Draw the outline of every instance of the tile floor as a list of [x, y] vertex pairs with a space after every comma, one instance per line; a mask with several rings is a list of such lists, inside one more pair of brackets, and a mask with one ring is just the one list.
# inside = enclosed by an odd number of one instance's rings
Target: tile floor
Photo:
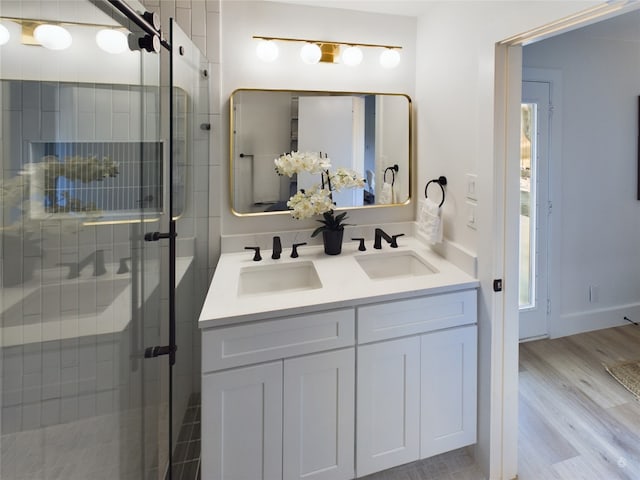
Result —
[[201, 437], [200, 408], [200, 393], [195, 393], [191, 395], [188, 408], [187, 408], [174, 450], [173, 461], [173, 471], [172, 480], [200, 480], [200, 441]]

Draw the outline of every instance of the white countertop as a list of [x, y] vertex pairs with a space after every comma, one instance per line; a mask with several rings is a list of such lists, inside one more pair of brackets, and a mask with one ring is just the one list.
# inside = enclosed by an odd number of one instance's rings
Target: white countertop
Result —
[[[290, 258], [291, 247], [284, 244], [281, 259], [271, 260], [271, 250], [261, 251], [262, 261], [253, 262], [253, 252], [227, 253], [221, 255], [199, 319], [199, 328], [208, 328], [241, 322], [268, 319], [274, 316], [293, 315], [335, 308], [350, 307], [364, 304], [476, 288], [480, 285], [478, 281], [438, 255], [417, 239], [412, 237], [402, 237], [398, 239], [399, 248], [393, 249], [384, 241], [381, 251], [373, 249], [371, 241], [367, 242], [365, 252], [358, 251], [358, 242], [344, 242], [341, 255], [331, 256], [324, 254], [322, 246], [304, 246], [298, 248], [299, 258]], [[240, 272], [243, 267], [279, 265], [312, 261], [323, 287], [308, 290], [238, 295]], [[381, 255], [411, 251], [434, 267], [438, 273], [371, 280], [358, 263], [355, 255]]]

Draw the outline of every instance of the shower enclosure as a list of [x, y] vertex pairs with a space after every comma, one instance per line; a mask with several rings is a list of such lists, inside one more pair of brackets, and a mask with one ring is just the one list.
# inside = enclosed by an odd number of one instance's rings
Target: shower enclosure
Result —
[[[197, 368], [197, 313], [205, 295], [208, 248], [208, 165], [209, 135], [208, 62], [174, 21], [154, 40], [154, 18], [138, 3], [83, 1], [30, 2], [3, 0], [0, 4], [0, 249], [1, 314], [0, 335], [0, 479], [181, 479], [194, 468], [182, 454], [178, 462], [172, 457], [182, 419], [192, 408], [199, 389]], [[64, 29], [57, 41], [44, 36], [43, 24]]]

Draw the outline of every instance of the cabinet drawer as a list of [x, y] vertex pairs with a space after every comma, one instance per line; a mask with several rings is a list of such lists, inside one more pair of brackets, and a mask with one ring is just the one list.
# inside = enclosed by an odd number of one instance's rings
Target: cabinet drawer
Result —
[[202, 369], [203, 373], [244, 365], [354, 345], [355, 341], [355, 322], [353, 308], [318, 313], [287, 317], [266, 321], [204, 330], [202, 335]]
[[358, 340], [359, 344], [426, 332], [463, 325], [477, 323], [477, 310], [476, 289], [451, 293], [383, 303], [358, 308]]

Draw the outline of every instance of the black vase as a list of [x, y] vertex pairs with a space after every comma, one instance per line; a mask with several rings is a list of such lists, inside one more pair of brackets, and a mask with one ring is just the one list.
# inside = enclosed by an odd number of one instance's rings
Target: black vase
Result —
[[341, 230], [327, 230], [323, 231], [323, 238], [324, 248], [325, 254], [330, 255], [337, 255], [341, 253], [341, 249], [342, 245], [344, 230], [340, 229]]

